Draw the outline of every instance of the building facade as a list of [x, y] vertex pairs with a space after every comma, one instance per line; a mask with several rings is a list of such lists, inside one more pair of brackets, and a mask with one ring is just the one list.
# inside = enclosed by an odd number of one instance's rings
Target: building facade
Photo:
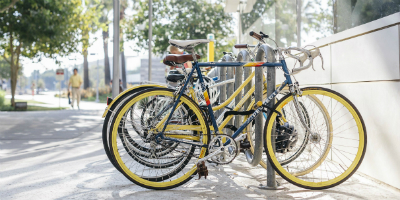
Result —
[[[247, 7], [241, 8], [240, 21], [241, 25], [240, 36], [241, 43], [251, 44], [257, 42], [247, 34], [251, 31], [257, 32], [262, 31], [276, 41], [279, 46], [300, 46], [313, 45], [319, 47], [324, 58], [325, 71], [320, 68], [321, 62], [318, 58], [314, 61], [315, 72], [311, 68], [295, 76], [301, 86], [318, 86], [330, 88], [342, 94], [355, 104], [364, 119], [368, 138], [367, 151], [363, 163], [357, 172], [373, 178], [400, 189], [400, 144], [400, 132], [398, 127], [400, 122], [400, 104], [397, 99], [400, 98], [400, 1], [390, 0], [334, 0], [312, 1], [300, 0], [294, 1], [284, 0], [272, 1], [256, 0], [249, 12], [245, 13]], [[283, 74], [277, 69], [277, 83], [283, 80]], [[288, 67], [293, 67], [294, 63], [288, 59]], [[276, 46], [273, 42], [269, 41], [270, 46]]]

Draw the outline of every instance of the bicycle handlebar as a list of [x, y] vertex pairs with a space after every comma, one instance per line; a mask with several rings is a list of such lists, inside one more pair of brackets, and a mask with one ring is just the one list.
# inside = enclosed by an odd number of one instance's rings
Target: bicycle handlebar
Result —
[[250, 36], [260, 41], [264, 41], [263, 40], [262, 36], [258, 34], [253, 31], [251, 31], [250, 34]]
[[[300, 65], [300, 67], [296, 68], [294, 68], [290, 74], [293, 75], [299, 73], [299, 72], [304, 70], [307, 69], [312, 66], [314, 58], [321, 55], [320, 52], [319, 48], [315, 48], [315, 49], [310, 51], [302, 48], [296, 47], [289, 47], [283, 50], [286, 55], [295, 59], [299, 61]], [[291, 50], [295, 50], [304, 53], [300, 56], [296, 56], [292, 54], [291, 55]], [[308, 59], [309, 60], [308, 64], [305, 66], [303, 66], [304, 62]]]

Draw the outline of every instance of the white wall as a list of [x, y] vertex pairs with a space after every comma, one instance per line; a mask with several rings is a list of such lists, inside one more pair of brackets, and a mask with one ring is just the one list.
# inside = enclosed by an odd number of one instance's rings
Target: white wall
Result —
[[[325, 63], [325, 71], [321, 70], [318, 58], [315, 63], [316, 72], [309, 70], [295, 76], [301, 85], [318, 85], [331, 88], [346, 96], [359, 110], [366, 125], [368, 141], [366, 154], [363, 162], [358, 171], [400, 189], [400, 12], [351, 29], [350, 29], [312, 43], [313, 45], [322, 46], [321, 50]], [[289, 61], [288, 66], [292, 66]]]

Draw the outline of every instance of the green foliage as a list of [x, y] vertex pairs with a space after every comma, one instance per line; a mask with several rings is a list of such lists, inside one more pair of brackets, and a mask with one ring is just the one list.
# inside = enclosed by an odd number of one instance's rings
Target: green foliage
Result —
[[240, 16], [242, 27], [242, 34], [244, 34], [247, 29], [250, 28], [252, 24], [258, 20], [256, 19], [258, 19], [263, 16], [264, 12], [271, 8], [274, 4], [275, 4], [276, 0], [272, 0], [267, 2], [266, 4], [264, 0], [257, 0], [254, 4], [251, 12], [247, 13], [241, 13]]
[[302, 9], [304, 14], [302, 18], [302, 22], [303, 28], [304, 29], [306, 33], [308, 33], [312, 31], [318, 32], [325, 35], [323, 36], [325, 37], [333, 33], [333, 15], [331, 10], [333, 5], [333, 1], [328, 1], [328, 5], [327, 6], [322, 3], [318, 0], [312, 0], [314, 1], [310, 1], [303, 5], [303, 9]]
[[[211, 2], [204, 0], [182, 0], [178, 1], [174, 0], [154, 0], [153, 3], [153, 53], [160, 54], [165, 53], [169, 44], [168, 39], [207, 39], [207, 34], [214, 33], [216, 41], [216, 48], [219, 52], [215, 58], [222, 57], [223, 48], [228, 46], [227, 37], [234, 32], [231, 30], [232, 16], [224, 12], [224, 8], [220, 1]], [[137, 41], [137, 47], [135, 50], [139, 51], [148, 48], [148, 1], [141, 1], [134, 4], [135, 15], [127, 19], [123, 27], [127, 39]], [[196, 50], [200, 55], [205, 55], [207, 50], [206, 45], [200, 45]], [[145, 30], [140, 30], [142, 26]]]
[[92, 45], [89, 40], [89, 33], [93, 33], [97, 31], [103, 25], [100, 21], [102, 11], [104, 6], [97, 0], [92, 0], [89, 5], [89, 0], [86, 0], [86, 7], [81, 7], [81, 14], [78, 19], [80, 32], [81, 37], [80, 41], [82, 44], [82, 52], [83, 54], [87, 54], [86, 49]]
[[[11, 68], [10, 63], [9, 63], [0, 57], [0, 78], [4, 78], [7, 79], [11, 78]], [[21, 64], [19, 66], [19, 70], [18, 75], [21, 76], [22, 76], [22, 74], [23, 68]]]
[[43, 79], [39, 79], [37, 83], [37, 88], [44, 89], [45, 87], [45, 83]]
[[5, 100], [5, 92], [0, 89], [0, 106], [1, 108], [4, 104]]
[[10, 69], [11, 71], [10, 64], [8, 62], [1, 58], [0, 59], [0, 81], [1, 79], [2, 78], [9, 79], [11, 74], [11, 73]]
[[[38, 76], [40, 77], [39, 81], [44, 81], [43, 82], [45, 88], [52, 90], [50, 89], [57, 89], [54, 86], [54, 82], [58, 82], [55, 78], [55, 70], [47, 70]], [[40, 87], [38, 81], [38, 85], [36, 86]]]
[[[78, 16], [80, 16], [79, 10], [80, 0], [65, 0], [49, 1], [25, 0], [23, 1], [18, 1], [15, 5], [7, 11], [0, 14], [0, 34], [4, 36], [0, 40], [0, 46], [8, 52], [13, 51], [10, 47], [10, 36], [12, 36], [14, 45], [17, 46], [21, 45], [20, 53], [24, 56], [31, 58], [37, 56], [55, 57], [55, 54], [64, 55], [76, 50], [76, 36], [78, 29], [76, 21]], [[39, 52], [44, 53], [39, 55]]]
[[0, 53], [5, 60], [10, 64], [11, 72], [11, 82], [12, 104], [14, 104], [14, 99], [18, 76], [19, 66], [19, 60], [21, 55], [30, 58], [36, 57], [40, 59], [43, 56], [53, 58], [57, 56], [62, 56], [76, 51], [78, 37], [79, 19], [82, 14], [80, 7], [82, 1], [78, 0], [59, 0], [55, 1], [43, 0], [24, 0], [18, 2], [6, 11], [0, 14], [0, 33], [3, 37], [0, 38]]

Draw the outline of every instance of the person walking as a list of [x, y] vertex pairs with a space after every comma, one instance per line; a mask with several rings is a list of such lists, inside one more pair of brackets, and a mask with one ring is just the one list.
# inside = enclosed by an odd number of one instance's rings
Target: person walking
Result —
[[79, 106], [80, 99], [81, 97], [80, 92], [80, 88], [83, 82], [82, 78], [81, 77], [78, 73], [78, 71], [76, 67], [73, 71], [74, 73], [75, 74], [71, 76], [69, 80], [68, 91], [69, 93], [69, 89], [71, 85], [72, 91], [72, 96], [71, 107], [74, 108], [74, 103], [76, 97], [77, 103], [77, 108], [80, 109]]
[[35, 84], [32, 80], [31, 89], [32, 93], [32, 97], [34, 97], [34, 94]]

